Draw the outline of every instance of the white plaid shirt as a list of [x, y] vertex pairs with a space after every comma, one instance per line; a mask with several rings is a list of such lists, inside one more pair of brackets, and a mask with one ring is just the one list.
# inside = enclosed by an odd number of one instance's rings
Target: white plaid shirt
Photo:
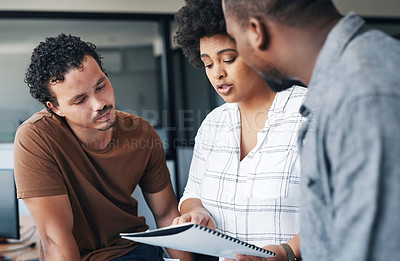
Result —
[[298, 131], [304, 119], [299, 112], [307, 91], [306, 88], [295, 86], [277, 94], [268, 113], [268, 118], [263, 129], [258, 132], [256, 145], [241, 162], [240, 159], [240, 142], [241, 132], [240, 113], [237, 103], [227, 103], [215, 109], [206, 117], [198, 131], [187, 184], [180, 203], [189, 198], [196, 198], [201, 199], [203, 205], [211, 214], [216, 223], [217, 230], [242, 240], [262, 247], [269, 244], [279, 244], [287, 241], [299, 232], [299, 223], [298, 219], [300, 198], [299, 194], [300, 166], [294, 163], [298, 155], [297, 146]]

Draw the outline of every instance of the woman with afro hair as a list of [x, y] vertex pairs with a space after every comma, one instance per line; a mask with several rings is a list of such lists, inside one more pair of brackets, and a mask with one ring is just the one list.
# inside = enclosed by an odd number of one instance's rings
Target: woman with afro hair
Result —
[[202, 123], [196, 136], [194, 151], [187, 184], [179, 205], [181, 217], [175, 219], [174, 224], [193, 222], [218, 230], [229, 235], [275, 252], [277, 256], [272, 260], [292, 260], [292, 253], [299, 258], [299, 186], [300, 172], [298, 164], [294, 164], [298, 155], [297, 140], [298, 131], [304, 119], [299, 112], [306, 94], [306, 88], [294, 85], [284, 91], [276, 93], [250, 68], [246, 65], [236, 49], [235, 41], [227, 34], [220, 0], [186, 0], [186, 5], [179, 10], [175, 16], [177, 31], [175, 39], [192, 65], [198, 68], [203, 67], [208, 78], [216, 92], [227, 102], [212, 111]]

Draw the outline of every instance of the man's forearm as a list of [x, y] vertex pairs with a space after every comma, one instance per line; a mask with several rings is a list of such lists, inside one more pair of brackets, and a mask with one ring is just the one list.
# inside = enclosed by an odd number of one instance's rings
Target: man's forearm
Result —
[[68, 239], [64, 241], [55, 242], [50, 239], [42, 239], [42, 244], [44, 252], [44, 255], [47, 261], [60, 260], [70, 261], [80, 260], [80, 256], [79, 249], [74, 238], [73, 237]]
[[[193, 261], [194, 259], [193, 255], [190, 253], [177, 250], [173, 249], [167, 249], [168, 253], [172, 258], [176, 258], [181, 260], [182, 261]], [[179, 216], [179, 214], [177, 210], [176, 213], [171, 213], [171, 215], [167, 218], [165, 218], [161, 220], [157, 220], [156, 222], [158, 227], [163, 227], [171, 225], [174, 218], [178, 216]]]
[[28, 208], [37, 227], [39, 232], [46, 260], [80, 260], [80, 252], [72, 232], [74, 224], [72, 210], [67, 193], [62, 195], [58, 195], [45, 197], [25, 198], [24, 202]]

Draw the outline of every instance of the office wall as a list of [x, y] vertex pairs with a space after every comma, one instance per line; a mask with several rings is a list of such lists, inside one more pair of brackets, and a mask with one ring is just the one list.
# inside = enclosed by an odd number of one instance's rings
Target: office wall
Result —
[[[51, 11], [79, 11], [102, 12], [128, 12], [151, 13], [174, 13], [184, 4], [184, 0], [115, 0], [111, 1], [107, 0], [74, 0], [64, 1], [42, 0], [33, 1], [31, 0], [0, 0], [0, 10]], [[333, 0], [334, 2], [342, 13], [346, 13], [350, 11], [355, 11], [366, 16], [391, 16], [400, 17], [400, 0]]]
[[34, 1], [30, 0], [0, 0], [0, 10], [38, 11], [71, 11], [94, 12], [126, 12], [149, 13], [175, 13], [183, 4], [185, 0], [107, 0], [73, 0], [65, 1], [43, 0], [38, 0]]
[[[34, 1], [30, 0], [0, 0], [0, 11], [62, 11], [85, 12], [108, 12], [151, 13], [161, 13], [174, 14], [183, 4], [185, 0], [73, 0], [65, 1], [43, 0], [38, 0]], [[337, 6], [340, 12], [345, 13], [353, 11], [365, 16], [388, 17], [400, 17], [400, 0], [333, 0]], [[199, 80], [191, 74], [195, 74], [194, 70], [189, 66], [187, 70], [188, 75], [187, 82], [183, 83], [185, 86], [196, 87], [186, 91], [188, 96], [192, 97], [193, 101], [189, 98], [187, 102], [189, 106], [195, 106], [200, 114], [194, 114], [195, 125], [200, 123], [205, 112], [212, 104], [210, 98], [203, 100], [195, 99], [198, 97], [211, 97], [207, 88], [211, 88], [205, 78]], [[34, 112], [42, 108], [42, 106], [33, 100], [30, 96], [23, 82], [23, 70], [21, 66], [12, 70], [14, 75], [12, 78], [16, 79], [23, 88], [18, 89], [14, 88], [9, 88], [3, 91], [4, 97], [10, 97], [9, 101], [13, 101], [12, 97], [17, 97], [21, 100], [23, 104], [30, 108], [29, 110], [17, 112], [22, 116], [21, 120], [26, 118]], [[19, 125], [19, 120], [15, 121], [15, 116], [10, 113], [11, 110], [21, 106], [18, 104], [5, 102], [1, 105], [0, 109], [7, 118], [11, 124], [0, 124], [0, 143], [2, 133], [9, 133], [9, 128], [14, 128]], [[10, 168], [12, 160], [12, 144], [0, 144], [0, 167], [5, 167]], [[23, 64], [27, 64], [26, 54], [10, 54], [10, 58]], [[151, 226], [155, 226], [148, 209], [140, 209], [139, 214], [149, 217]], [[12, 66], [6, 61], [10, 59], [0, 60], [0, 68]], [[180, 179], [180, 188], [182, 189], [185, 183], [183, 175]], [[194, 137], [196, 130], [192, 129], [188, 138], [190, 139]], [[168, 164], [172, 174], [174, 173], [173, 164]], [[119, 75], [114, 75], [116, 83], [120, 80]], [[10, 82], [2, 82], [6, 86], [13, 86]], [[180, 164], [188, 163], [189, 158], [181, 161]], [[4, 79], [7, 77], [1, 77], [3, 70], [0, 70], [0, 78]], [[180, 168], [187, 168], [187, 166], [177, 166]], [[7, 48], [6, 52], [11, 51]]]
[[[13, 150], [13, 144], [8, 144], [0, 143], [0, 169], [12, 169], [14, 168], [13, 163], [13, 157], [14, 159]], [[18, 200], [19, 204], [19, 211], [20, 215], [27, 215], [29, 214], [28, 210], [22, 200], [20, 200], [22, 199]]]
[[337, 7], [342, 13], [346, 13], [350, 11], [354, 11], [364, 16], [371, 16], [394, 17], [400, 17], [400, 0], [333, 0], [333, 1]]
[[[100, 53], [104, 57], [103, 62], [114, 88], [117, 99], [117, 108], [134, 113], [145, 118], [155, 125], [159, 124], [156, 119], [149, 119], [143, 112], [158, 112], [160, 108], [158, 100], [161, 74], [157, 60], [161, 53], [159, 45], [161, 38], [158, 23], [154, 21], [120, 21], [116, 20], [108, 21], [100, 20], [68, 19], [54, 20], [38, 19], [6, 19], [0, 19], [0, 72], [0, 76], [2, 80], [0, 84], [0, 143], [12, 142], [15, 131], [19, 124], [36, 112], [43, 109], [42, 105], [31, 97], [27, 86], [24, 82], [24, 75], [30, 60], [31, 53], [38, 43], [50, 35], [56, 35], [61, 32], [69, 33], [80, 36], [86, 41], [95, 43]], [[155, 113], [146, 113], [151, 116]]]

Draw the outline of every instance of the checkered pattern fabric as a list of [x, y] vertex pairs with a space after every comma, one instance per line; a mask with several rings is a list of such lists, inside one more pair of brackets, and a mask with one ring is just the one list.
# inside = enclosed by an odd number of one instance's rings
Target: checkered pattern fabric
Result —
[[198, 131], [187, 184], [180, 203], [189, 198], [199, 198], [208, 210], [216, 222], [217, 230], [229, 235], [259, 246], [264, 246], [270, 244], [279, 244], [287, 241], [299, 232], [298, 216], [300, 199], [299, 193], [300, 167], [296, 160], [298, 156], [297, 143], [298, 131], [304, 119], [299, 112], [307, 91], [306, 88], [295, 86], [277, 94], [268, 113], [268, 118], [263, 129], [258, 132], [256, 145], [241, 162], [240, 159], [240, 145], [241, 129], [240, 112], [237, 104], [225, 104], [215, 109], [206, 117]]

